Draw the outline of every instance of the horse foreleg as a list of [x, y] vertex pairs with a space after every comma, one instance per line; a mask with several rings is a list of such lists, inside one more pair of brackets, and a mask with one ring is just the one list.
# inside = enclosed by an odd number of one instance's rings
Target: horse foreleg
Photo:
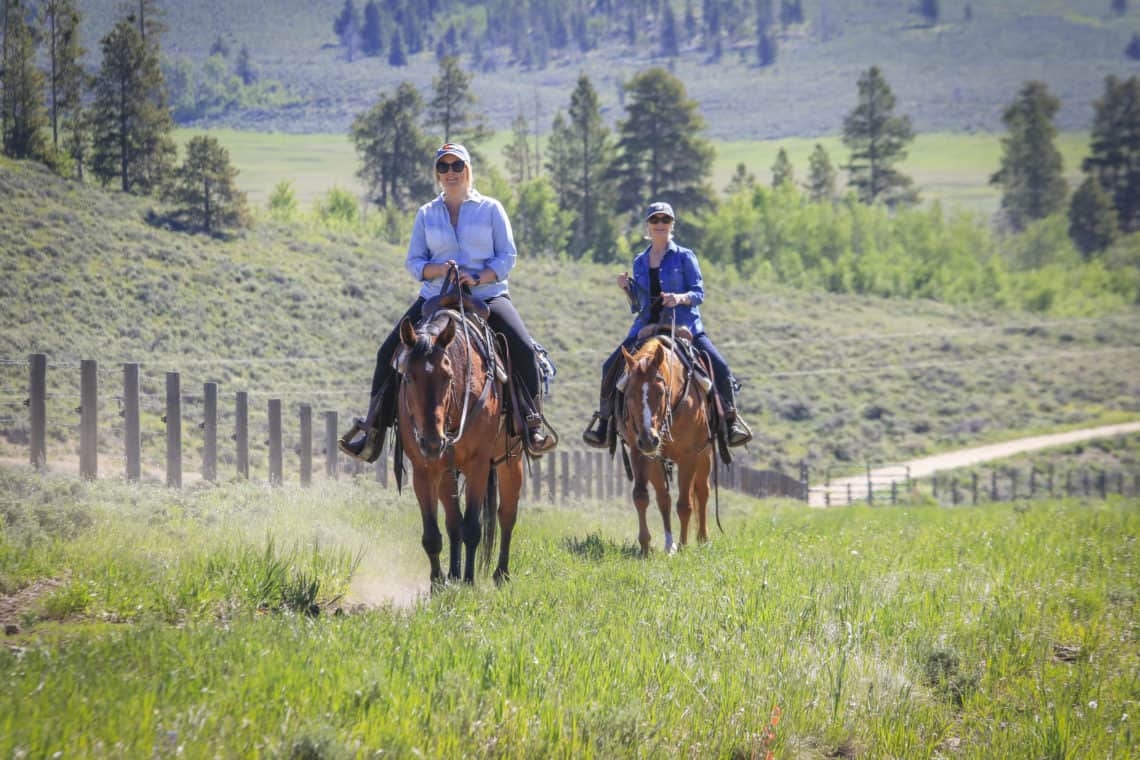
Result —
[[445, 522], [449, 543], [449, 566], [448, 579], [453, 580], [460, 580], [462, 549], [462, 540], [461, 517], [458, 500], [457, 490], [457, 478], [451, 470], [446, 470], [440, 475], [438, 487], [444, 506]]
[[664, 466], [662, 462], [655, 460], [648, 465], [649, 479], [653, 486], [655, 491], [657, 505], [662, 518], [664, 534], [664, 550], [668, 553], [675, 551], [674, 539], [671, 526], [671, 515], [672, 501], [669, 489]]
[[642, 558], [648, 556], [651, 537], [647, 521], [647, 510], [649, 502], [647, 466], [651, 463], [634, 449], [630, 451], [631, 457], [631, 468], [633, 472], [634, 482], [632, 497], [638, 513], [639, 527], [638, 539], [641, 549]]
[[524, 475], [523, 469], [524, 465], [522, 455], [509, 459], [497, 467], [499, 495], [498, 518], [500, 530], [500, 544], [498, 562], [493, 577], [497, 585], [510, 580], [509, 567], [510, 544], [516, 519], [522, 482]]
[[710, 450], [707, 455], [702, 455], [698, 459], [694, 476], [692, 489], [695, 500], [698, 519], [698, 542], [702, 543], [708, 541], [707, 509], [710, 490], [709, 481], [714, 453]]
[[442, 550], [442, 536], [438, 526], [436, 508], [436, 497], [429, 478], [421, 469], [417, 468], [414, 473], [413, 480], [414, 489], [420, 506], [423, 525], [422, 544], [431, 565], [430, 578], [433, 589], [443, 584], [443, 576], [440, 563], [440, 554]]
[[462, 523], [462, 537], [465, 549], [463, 581], [470, 584], [474, 584], [476, 551], [481, 539], [482, 528], [481, 523], [482, 512], [489, 474], [489, 460], [469, 468], [470, 472], [465, 472], [465, 506]]
[[[680, 522], [680, 545], [684, 548], [688, 543], [689, 524], [692, 512], [692, 490], [694, 479], [694, 468], [690, 465], [682, 466], [678, 463], [678, 497], [676, 509]], [[698, 515], [698, 521], [702, 520]]]

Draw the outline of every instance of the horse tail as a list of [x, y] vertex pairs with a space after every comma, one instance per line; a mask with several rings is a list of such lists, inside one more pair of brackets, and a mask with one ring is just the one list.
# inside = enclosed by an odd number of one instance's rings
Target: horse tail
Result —
[[498, 493], [498, 483], [497, 468], [492, 462], [487, 481], [487, 490], [485, 495], [482, 518], [483, 526], [483, 533], [479, 558], [481, 567], [485, 571], [490, 567], [494, 551], [497, 529]]

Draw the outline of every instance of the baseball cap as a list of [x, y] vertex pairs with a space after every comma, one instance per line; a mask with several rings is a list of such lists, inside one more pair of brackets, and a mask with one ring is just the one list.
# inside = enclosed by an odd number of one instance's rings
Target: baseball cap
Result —
[[653, 202], [648, 207], [645, 216], [646, 220], [655, 215], [663, 214], [668, 216], [672, 219], [676, 219], [672, 206], [666, 202]]
[[468, 151], [463, 145], [455, 143], [444, 143], [437, 151], [435, 161], [438, 162], [443, 156], [450, 155], [459, 159], [470, 165], [471, 161]]

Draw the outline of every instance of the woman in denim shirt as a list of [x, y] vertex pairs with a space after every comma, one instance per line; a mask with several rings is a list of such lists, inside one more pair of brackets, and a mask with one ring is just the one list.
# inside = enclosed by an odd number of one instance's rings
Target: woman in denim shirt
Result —
[[673, 240], [674, 215], [671, 204], [656, 201], [647, 208], [646, 221], [650, 245], [634, 259], [632, 279], [623, 273], [617, 277], [618, 286], [631, 297], [631, 310], [638, 314], [624, 341], [603, 363], [599, 409], [582, 437], [587, 444], [598, 447], [607, 445], [608, 422], [612, 412], [612, 395], [621, 349], [633, 350], [639, 331], [647, 325], [663, 322], [689, 331], [698, 350], [706, 352], [711, 359], [716, 387], [724, 405], [730, 446], [740, 446], [751, 440], [751, 432], [737, 414], [732, 374], [725, 360], [705, 332], [699, 308], [704, 299], [703, 278], [694, 252], [679, 245]]
[[[488, 324], [506, 337], [512, 367], [523, 382], [530, 398], [537, 399], [540, 391], [538, 370], [532, 340], [522, 319], [509, 296], [508, 275], [515, 263], [517, 254], [510, 223], [501, 202], [482, 195], [474, 188], [470, 157], [463, 145], [448, 143], [439, 148], [435, 156], [435, 172], [442, 191], [438, 197], [420, 207], [416, 216], [404, 266], [415, 280], [422, 283], [418, 297], [404, 315], [417, 323], [425, 300], [439, 294], [450, 262], [458, 265], [460, 284], [468, 287], [472, 295], [484, 301], [490, 309]], [[388, 382], [393, 372], [391, 362], [400, 340], [398, 327], [402, 317], [378, 350], [371, 392], [372, 401], [367, 419], [358, 422], [342, 441], [341, 450], [359, 458], [366, 443], [368, 429], [387, 422], [388, 410], [394, 409], [394, 385]], [[527, 418], [527, 449], [537, 456], [554, 447], [555, 439], [544, 434], [540, 415], [532, 409]], [[383, 396], [379, 395], [384, 388], [390, 389]]]

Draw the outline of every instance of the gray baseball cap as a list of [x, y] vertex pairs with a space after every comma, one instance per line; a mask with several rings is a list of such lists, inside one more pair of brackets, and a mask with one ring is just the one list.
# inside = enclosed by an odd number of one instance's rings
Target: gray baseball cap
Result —
[[663, 214], [668, 216], [675, 221], [676, 217], [672, 207], [669, 203], [660, 201], [649, 204], [645, 216], [645, 221], [653, 216]]

